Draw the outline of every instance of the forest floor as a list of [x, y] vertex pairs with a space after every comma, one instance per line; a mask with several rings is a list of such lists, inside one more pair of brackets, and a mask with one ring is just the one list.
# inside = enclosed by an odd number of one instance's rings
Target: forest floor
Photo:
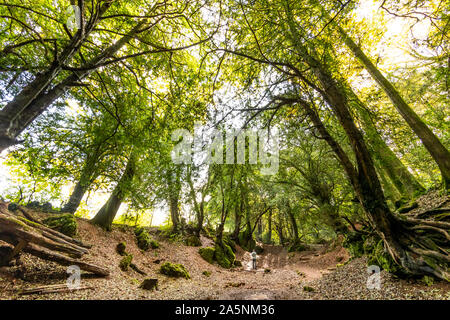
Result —
[[[367, 289], [368, 277], [366, 259], [360, 258], [351, 260], [345, 248], [337, 247], [332, 249], [324, 245], [314, 245], [310, 251], [291, 253], [281, 246], [263, 245], [265, 251], [257, 259], [258, 270], [251, 270], [250, 254], [238, 247], [236, 254], [237, 259], [242, 261], [243, 267], [228, 270], [204, 261], [198, 253], [198, 247], [191, 247], [178, 242], [171, 242], [162, 236], [157, 228], [151, 228], [150, 232], [153, 238], [159, 241], [160, 248], [142, 252], [136, 245], [133, 229], [127, 226], [115, 226], [111, 232], [107, 232], [82, 219], [78, 219], [78, 237], [94, 246], [83, 260], [108, 268], [112, 274], [106, 278], [98, 278], [86, 273], [82, 273], [81, 284], [91, 289], [60, 293], [25, 295], [18, 295], [21, 289], [53, 284], [64, 284], [68, 278], [67, 269], [52, 262], [45, 261], [27, 254], [22, 254], [22, 264], [16, 267], [0, 267], [0, 299], [243, 299], [247, 300], [280, 299], [450, 299], [450, 284], [441, 282], [428, 286], [417, 280], [401, 280], [381, 270], [381, 289]], [[122, 257], [116, 253], [116, 244], [122, 241], [127, 242], [127, 252], [133, 254], [133, 262], [148, 275], [144, 276], [131, 269], [125, 272], [120, 270], [119, 263]], [[166, 261], [183, 264], [190, 273], [191, 279], [177, 279], [168, 277], [158, 272], [160, 265]], [[158, 278], [158, 290], [148, 291], [139, 288], [140, 283], [146, 278]], [[202, 236], [201, 240], [204, 247], [213, 245], [211, 240]], [[212, 272], [209, 277], [204, 275], [203, 271]]]

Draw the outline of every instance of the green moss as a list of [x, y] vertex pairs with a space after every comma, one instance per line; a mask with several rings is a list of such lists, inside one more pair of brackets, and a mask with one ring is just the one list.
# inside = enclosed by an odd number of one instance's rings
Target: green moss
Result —
[[200, 248], [198, 252], [203, 259], [212, 264], [214, 261], [215, 253], [215, 249], [211, 247], [207, 247], [205, 248]]
[[208, 226], [206, 226], [202, 231], [205, 236], [210, 239], [213, 239], [214, 237], [215, 230], [212, 228]]
[[408, 204], [399, 208], [398, 211], [398, 213], [406, 213], [418, 207], [418, 203], [415, 201], [413, 201]]
[[141, 227], [137, 227], [134, 232], [135, 232], [136, 237], [137, 241], [137, 246], [142, 250], [147, 251], [150, 247], [154, 249], [159, 248], [159, 243], [151, 238], [147, 230]]
[[309, 286], [304, 286], [303, 289], [304, 291], [309, 292], [314, 292], [315, 290], [315, 289]]
[[428, 286], [432, 286], [434, 283], [434, 279], [432, 277], [428, 276], [425, 276], [422, 278], [422, 282]]
[[61, 215], [54, 216], [43, 220], [42, 222], [49, 227], [68, 236], [72, 237], [76, 235], [77, 231], [77, 223], [75, 218], [74, 215], [70, 214], [63, 214]]
[[343, 243], [343, 247], [345, 247], [349, 252], [352, 257], [355, 258], [361, 257], [364, 253], [364, 242], [365, 240], [360, 233], [354, 232], [350, 232], [346, 237]]
[[410, 200], [406, 198], [402, 198], [398, 200], [394, 203], [396, 209], [398, 209], [406, 205], [409, 201]]
[[306, 277], [306, 274], [303, 272], [298, 270], [296, 271], [299, 276], [302, 277]]
[[171, 277], [182, 277], [190, 280], [190, 276], [188, 272], [185, 267], [181, 264], [176, 264], [168, 262], [165, 262], [160, 268], [160, 273]]
[[188, 246], [192, 246], [197, 247], [201, 246], [202, 244], [199, 237], [195, 236], [196, 235], [191, 235], [185, 240], [185, 244]]
[[388, 272], [392, 273], [396, 273], [400, 271], [400, 267], [399, 267], [388, 253], [384, 249], [383, 241], [379, 240], [377, 244], [376, 244], [371, 252], [367, 252], [368, 258], [368, 265], [378, 265], [382, 269]]
[[126, 242], [123, 241], [123, 242], [118, 243], [116, 247], [116, 251], [119, 255], [123, 256], [127, 255], [126, 252]]
[[24, 230], [29, 230], [33, 229], [28, 225], [36, 226], [39, 225], [35, 223], [20, 216], [15, 216], [17, 217], [4, 217], [4, 219], [9, 220], [11, 223], [20, 225]]
[[202, 274], [207, 277], [210, 277], [211, 276], [211, 272], [209, 271], [203, 271]]
[[119, 266], [122, 271], [127, 271], [132, 261], [133, 257], [130, 253], [129, 255], [124, 256], [121, 260], [119, 264]]
[[231, 247], [224, 243], [216, 243], [215, 248], [215, 259], [218, 263], [221, 266], [228, 269], [232, 267], [235, 260], [235, 255], [231, 248]]
[[230, 235], [224, 235], [223, 240], [223, 242], [229, 246], [233, 251], [234, 252], [236, 252], [236, 243], [231, 239]]
[[364, 253], [368, 255], [370, 255], [373, 250], [374, 250], [376, 246], [376, 242], [374, 238], [372, 237], [368, 237], [363, 241], [363, 245], [362, 248]]
[[156, 249], [160, 247], [160, 246], [159, 242], [153, 239], [150, 240], [150, 245], [152, 249]]
[[20, 216], [15, 217], [22, 222], [24, 222], [26, 227], [30, 228], [28, 226], [39, 228], [42, 225], [38, 223], [37, 223]]

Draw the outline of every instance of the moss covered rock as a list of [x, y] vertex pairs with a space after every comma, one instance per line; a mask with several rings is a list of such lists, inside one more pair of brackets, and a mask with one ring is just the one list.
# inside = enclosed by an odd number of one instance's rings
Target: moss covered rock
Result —
[[236, 245], [235, 241], [232, 240], [230, 236], [231, 235], [224, 235], [223, 240], [223, 242], [229, 246], [233, 251], [234, 252], [236, 252]]
[[148, 232], [145, 228], [140, 227], [136, 227], [134, 232], [135, 232], [137, 242], [137, 246], [142, 250], [147, 251], [150, 247], [154, 249], [159, 248], [159, 243], [155, 240], [151, 238]]
[[49, 227], [68, 236], [72, 237], [76, 235], [77, 231], [77, 223], [75, 218], [74, 215], [70, 214], [63, 214], [61, 215], [53, 216], [43, 220], [42, 222]]
[[188, 272], [185, 267], [181, 264], [176, 264], [168, 262], [165, 262], [160, 268], [160, 273], [171, 277], [182, 277], [190, 280], [190, 276]]
[[191, 246], [198, 247], [202, 245], [202, 244], [199, 237], [195, 236], [196, 235], [192, 235], [187, 238], [186, 237], [185, 243], [186, 245]]
[[146, 290], [151, 290], [158, 289], [158, 279], [144, 279], [144, 280], [139, 287], [140, 288]]
[[198, 252], [203, 259], [212, 264], [214, 261], [215, 253], [215, 249], [211, 247], [207, 247], [205, 248], [200, 248]]
[[159, 242], [153, 239], [151, 239], [150, 242], [150, 246], [152, 249], [156, 249], [160, 247], [160, 246]]
[[123, 271], [127, 271], [130, 266], [132, 262], [133, 257], [130, 253], [129, 255], [124, 256], [121, 260], [119, 264], [120, 269]]
[[233, 265], [236, 257], [230, 246], [222, 242], [223, 243], [216, 243], [215, 248], [215, 259], [218, 263], [221, 266], [225, 268], [231, 268]]

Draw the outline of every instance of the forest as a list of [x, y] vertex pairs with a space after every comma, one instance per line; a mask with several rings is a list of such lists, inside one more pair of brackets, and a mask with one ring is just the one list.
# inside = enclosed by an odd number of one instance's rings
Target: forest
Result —
[[0, 0], [0, 289], [0, 299], [333, 299], [450, 299], [450, 2], [443, 0], [137, 0]]

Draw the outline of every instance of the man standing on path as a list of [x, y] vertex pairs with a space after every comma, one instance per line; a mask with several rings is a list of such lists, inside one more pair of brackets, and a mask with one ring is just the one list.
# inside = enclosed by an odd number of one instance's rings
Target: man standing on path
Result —
[[255, 250], [254, 249], [252, 253], [251, 253], [253, 264], [253, 270], [256, 270], [256, 264], [257, 254]]

